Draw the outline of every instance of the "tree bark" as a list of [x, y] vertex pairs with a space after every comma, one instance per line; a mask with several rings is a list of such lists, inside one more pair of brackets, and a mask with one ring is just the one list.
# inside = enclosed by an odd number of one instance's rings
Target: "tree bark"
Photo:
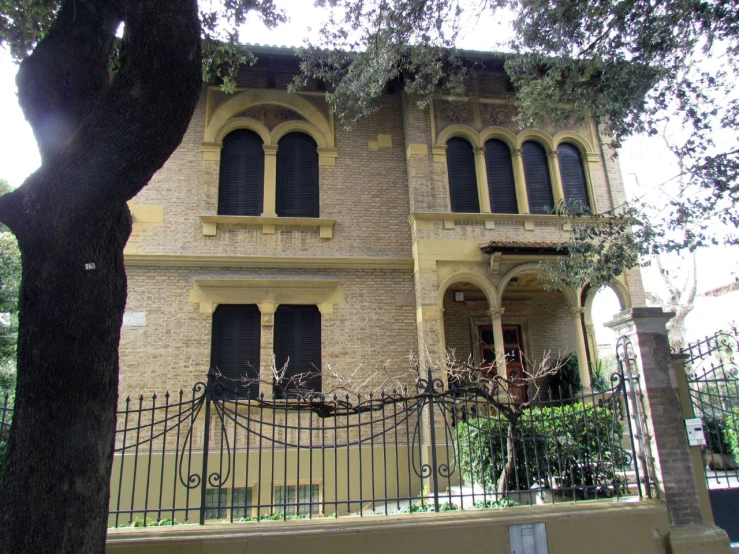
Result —
[[[119, 4], [102, 0], [65, 0], [48, 39], [55, 43], [52, 50], [40, 43], [19, 79], [21, 103], [44, 151], [43, 166], [14, 192], [0, 198], [0, 218], [18, 237], [23, 263], [23, 276], [19, 309], [18, 383], [6, 465], [0, 484], [0, 554], [104, 553], [118, 383], [118, 343], [127, 294], [123, 250], [131, 229], [131, 217], [125, 202], [141, 190], [181, 141], [200, 93], [200, 37], [196, 0], [120, 0], [120, 16], [105, 6]], [[120, 70], [112, 80], [100, 78], [102, 67], [107, 73], [107, 57], [99, 52], [112, 44], [113, 20], [119, 17], [126, 24]], [[60, 52], [63, 62], [88, 39], [94, 52], [79, 57], [79, 79], [55, 67], [54, 49]], [[57, 85], [47, 87], [44, 78]], [[65, 118], [61, 126], [54, 118]]]

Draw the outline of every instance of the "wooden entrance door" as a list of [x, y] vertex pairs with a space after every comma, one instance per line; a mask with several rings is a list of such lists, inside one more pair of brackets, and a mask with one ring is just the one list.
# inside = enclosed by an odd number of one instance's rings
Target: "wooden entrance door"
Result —
[[[503, 335], [507, 378], [513, 382], [511, 393], [518, 402], [524, 402], [528, 399], [527, 386], [523, 383], [524, 373], [524, 362], [521, 327], [517, 325], [502, 325]], [[495, 348], [493, 331], [491, 325], [480, 325], [478, 329], [478, 342], [479, 360], [482, 365], [490, 368], [491, 372], [495, 372]]]
[[518, 325], [503, 325], [502, 329], [503, 333], [504, 346], [506, 361], [507, 377], [513, 384], [510, 391], [515, 399], [519, 402], [525, 402], [528, 398], [528, 392], [526, 384], [523, 380], [525, 377], [521, 327]]

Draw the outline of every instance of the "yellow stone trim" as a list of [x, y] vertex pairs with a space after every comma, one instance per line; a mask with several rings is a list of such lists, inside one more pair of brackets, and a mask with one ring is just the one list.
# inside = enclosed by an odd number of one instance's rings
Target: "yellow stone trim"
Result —
[[370, 151], [378, 151], [384, 148], [392, 148], [392, 136], [389, 134], [377, 134], [377, 140], [372, 140], [368, 141], [368, 147]]
[[380, 148], [392, 148], [392, 135], [388, 134], [377, 134], [377, 140]]
[[318, 147], [319, 162], [319, 166], [326, 166], [330, 167], [335, 166], [335, 162], [338, 155], [338, 148]]
[[203, 154], [203, 161], [220, 161], [220, 156], [222, 148], [222, 143], [218, 142], [202, 142], [201, 145], [201, 150]]
[[125, 259], [126, 265], [130, 267], [189, 267], [246, 268], [293, 269], [368, 269], [412, 271], [414, 266], [413, 258], [380, 258], [358, 257], [316, 257], [270, 256], [212, 256], [186, 255], [126, 254]]
[[343, 292], [338, 281], [313, 279], [195, 279], [189, 293], [189, 302], [200, 304], [200, 313], [211, 313], [218, 304], [256, 304], [267, 308], [285, 304], [317, 305], [328, 313], [332, 313], [334, 304], [345, 304]]
[[446, 155], [447, 147], [445, 144], [440, 146], [433, 146], [432, 149], [433, 161], [436, 163], [446, 163]]
[[324, 239], [331, 239], [333, 236], [333, 228], [336, 223], [336, 219], [324, 218], [273, 217], [271, 216], [243, 216], [221, 215], [201, 215], [199, 217], [203, 226], [203, 235], [210, 236], [217, 235], [217, 225], [262, 226], [264, 234], [274, 234], [277, 227], [289, 227], [318, 228], [320, 233], [320, 237]]
[[224, 138], [231, 132], [238, 129], [247, 129], [252, 131], [259, 135], [265, 145], [273, 142], [271, 133], [267, 127], [260, 121], [246, 117], [234, 117], [225, 122], [215, 135], [213, 143], [218, 144], [222, 144]]
[[[284, 90], [250, 89], [237, 93], [230, 99], [215, 110], [206, 124], [204, 135], [204, 142], [215, 142], [221, 128], [235, 115], [256, 105], [265, 104], [277, 105], [296, 112], [306, 120], [321, 137], [319, 145], [330, 147], [335, 147], [334, 134], [329, 120], [311, 103], [297, 94], [289, 94]], [[209, 103], [213, 89], [208, 89]]]
[[128, 205], [132, 218], [132, 231], [127, 244], [124, 249], [124, 253], [129, 254], [134, 254], [138, 252], [138, 245], [141, 233], [145, 226], [149, 226], [163, 223], [164, 207], [157, 205], [151, 205], [135, 204], [134, 200], [130, 200]]
[[[533, 225], [536, 223], [553, 222], [559, 222], [567, 226], [571, 227], [571, 220], [566, 217], [549, 214], [501, 214], [479, 213], [437, 212], [412, 212], [408, 219], [409, 224], [413, 225], [419, 222], [436, 221], [471, 221], [492, 222], [511, 221], [524, 223], [529, 222]], [[577, 219], [583, 221], [595, 221], [591, 218], [582, 217]]]
[[276, 178], [277, 156], [278, 146], [275, 145], [263, 144], [264, 154], [263, 195], [263, 211], [262, 216], [269, 217], [276, 217]]
[[406, 154], [408, 159], [412, 156], [428, 156], [428, 145], [424, 143], [411, 143], [407, 145]]
[[129, 204], [129, 208], [133, 217], [133, 221], [136, 223], [162, 223], [164, 210], [163, 206], [155, 205], [144, 205], [134, 204], [133, 202]]

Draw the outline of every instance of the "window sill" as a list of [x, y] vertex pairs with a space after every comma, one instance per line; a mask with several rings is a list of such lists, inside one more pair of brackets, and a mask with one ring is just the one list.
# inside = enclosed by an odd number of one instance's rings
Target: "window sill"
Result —
[[299, 227], [309, 229], [318, 228], [321, 239], [331, 239], [333, 235], [333, 229], [336, 223], [336, 219], [324, 218], [273, 217], [265, 216], [243, 216], [221, 215], [201, 215], [200, 220], [202, 224], [202, 232], [204, 236], [215, 236], [219, 225], [256, 226], [261, 226], [263, 234], [274, 234], [277, 227]]
[[521, 223], [526, 231], [534, 231], [534, 222], [551, 222], [562, 223], [564, 231], [571, 231], [571, 222], [564, 216], [545, 214], [514, 214], [447, 212], [413, 212], [409, 218], [409, 224], [424, 222], [442, 221], [444, 229], [454, 229], [455, 225], [455, 221], [483, 221], [486, 229], [495, 229], [496, 222], [517, 222]]

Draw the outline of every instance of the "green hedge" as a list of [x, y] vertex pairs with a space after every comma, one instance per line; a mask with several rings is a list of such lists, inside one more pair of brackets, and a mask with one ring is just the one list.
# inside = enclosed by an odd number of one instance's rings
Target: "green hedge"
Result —
[[730, 412], [727, 412], [725, 419], [723, 423], [722, 429], [725, 441], [736, 461], [739, 463], [739, 406], [734, 406]]
[[[622, 473], [628, 464], [629, 455], [621, 448], [622, 424], [611, 408], [575, 403], [565, 406], [534, 408], [526, 410], [518, 421], [514, 432], [515, 458], [515, 469], [508, 477], [508, 490], [527, 490], [532, 488], [565, 489], [571, 494], [576, 491], [579, 497], [608, 496], [624, 492]], [[481, 485], [490, 490], [494, 490], [506, 463], [508, 420], [501, 416], [473, 418], [459, 424], [458, 441], [460, 468], [466, 483]]]

